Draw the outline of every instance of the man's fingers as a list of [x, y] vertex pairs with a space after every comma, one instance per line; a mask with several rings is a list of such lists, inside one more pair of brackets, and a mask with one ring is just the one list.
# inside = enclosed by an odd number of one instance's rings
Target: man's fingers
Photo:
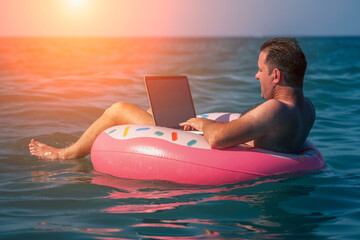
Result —
[[188, 131], [193, 130], [195, 129], [191, 126], [192, 123], [187, 121], [187, 122], [180, 123], [179, 125], [184, 127], [184, 131]]

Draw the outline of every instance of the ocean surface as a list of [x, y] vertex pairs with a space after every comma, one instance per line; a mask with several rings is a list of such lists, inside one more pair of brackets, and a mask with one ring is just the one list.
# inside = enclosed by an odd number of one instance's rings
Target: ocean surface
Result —
[[360, 239], [360, 38], [298, 38], [299, 42], [307, 57], [308, 65], [304, 87], [305, 95], [312, 100], [317, 110], [317, 119], [309, 137], [322, 153], [326, 162], [326, 169], [313, 174], [262, 178], [247, 182], [221, 186], [209, 187], [183, 186], [165, 182], [119, 179], [94, 172], [90, 157], [66, 161], [45, 161], [29, 155], [28, 143], [33, 138], [58, 147], [65, 147], [76, 141], [92, 122], [98, 118], [107, 107], [118, 101], [128, 101], [145, 108], [149, 108], [143, 80], [144, 75], [188, 75], [197, 113], [224, 111], [229, 112], [240, 112], [263, 100], [260, 96], [260, 84], [255, 78], [259, 48], [266, 38], [178, 38], [148, 39], [104, 38], [0, 38], [0, 239], [101, 239], [105, 240], [122, 239]]

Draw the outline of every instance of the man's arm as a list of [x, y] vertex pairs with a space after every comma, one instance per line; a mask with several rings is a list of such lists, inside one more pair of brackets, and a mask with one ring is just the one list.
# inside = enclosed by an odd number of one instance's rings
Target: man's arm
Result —
[[221, 123], [203, 118], [193, 118], [184, 123], [179, 124], [187, 128], [191, 127], [200, 131], [203, 131], [205, 139], [212, 147], [220, 149], [238, 145], [239, 144], [259, 139], [270, 132], [275, 121], [274, 117], [279, 108], [277, 100], [269, 100], [238, 119], [227, 123]]

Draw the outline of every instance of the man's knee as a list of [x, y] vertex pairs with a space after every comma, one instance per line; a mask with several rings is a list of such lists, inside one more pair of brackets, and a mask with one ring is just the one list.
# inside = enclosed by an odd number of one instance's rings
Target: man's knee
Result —
[[113, 104], [107, 110], [106, 108], [105, 114], [109, 115], [110, 116], [116, 116], [127, 110], [132, 104], [125, 102], [120, 101]]
[[117, 102], [115, 103], [105, 111], [104, 115], [109, 119], [115, 124], [134, 124], [153, 125], [153, 121], [151, 115], [142, 109], [135, 105], [131, 103], [120, 101], [122, 102]]

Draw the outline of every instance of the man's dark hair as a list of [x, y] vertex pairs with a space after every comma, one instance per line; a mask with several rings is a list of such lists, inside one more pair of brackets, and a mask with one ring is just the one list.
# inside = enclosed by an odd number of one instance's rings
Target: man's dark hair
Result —
[[302, 87], [304, 75], [306, 70], [307, 64], [305, 56], [298, 43], [295, 38], [275, 38], [265, 42], [261, 47], [260, 50], [266, 52], [267, 54], [265, 62], [269, 68], [269, 72], [272, 72], [274, 68], [278, 68], [284, 75], [285, 83], [290, 86], [295, 87]]

